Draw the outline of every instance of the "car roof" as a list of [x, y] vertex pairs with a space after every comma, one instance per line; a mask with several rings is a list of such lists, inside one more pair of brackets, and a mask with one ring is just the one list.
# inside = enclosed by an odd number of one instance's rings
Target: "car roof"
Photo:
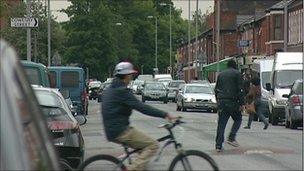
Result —
[[47, 67], [51, 70], [51, 69], [66, 70], [83, 70], [83, 68], [77, 67], [63, 66], [49, 66], [51, 67]]
[[36, 63], [31, 61], [21, 60], [22, 65], [27, 66], [37, 67], [42, 68], [46, 68], [46, 66], [41, 63]]
[[198, 86], [209, 87], [211, 85], [207, 84], [193, 83], [189, 83], [191, 84], [186, 84], [186, 86]]
[[59, 93], [59, 89], [54, 88], [50, 88], [34, 85], [32, 85], [32, 86], [35, 92], [37, 90], [42, 91], [51, 92], [56, 94], [60, 96], [62, 96], [60, 92]]

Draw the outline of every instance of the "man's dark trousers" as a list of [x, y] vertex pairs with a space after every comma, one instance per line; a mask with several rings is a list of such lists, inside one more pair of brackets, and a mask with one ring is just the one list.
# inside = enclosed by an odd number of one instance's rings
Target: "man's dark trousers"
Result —
[[229, 137], [228, 136], [229, 140], [234, 141], [236, 136], [236, 134], [239, 129], [241, 125], [242, 119], [241, 110], [240, 112], [240, 107], [237, 103], [236, 101], [230, 100], [219, 100], [218, 102], [218, 106], [219, 110], [218, 111], [219, 115], [218, 120], [217, 134], [216, 139], [216, 148], [222, 148], [222, 144], [224, 141], [224, 136], [226, 125], [230, 117], [231, 116], [234, 121]]

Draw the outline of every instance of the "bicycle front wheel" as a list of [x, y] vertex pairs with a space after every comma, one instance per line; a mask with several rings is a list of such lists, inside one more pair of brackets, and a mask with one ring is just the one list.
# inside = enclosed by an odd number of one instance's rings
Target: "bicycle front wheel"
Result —
[[182, 153], [177, 155], [170, 164], [169, 171], [181, 171], [185, 170], [189, 171], [204, 170], [211, 170], [218, 171], [219, 169], [217, 165], [213, 159], [208, 155], [207, 154], [200, 151], [194, 150], [187, 150]]
[[92, 157], [91, 157], [86, 160], [79, 166], [78, 170], [83, 171], [90, 170], [95, 171], [99, 170], [116, 171], [122, 171], [126, 170], [126, 168], [122, 162], [118, 159], [112, 156], [108, 155], [97, 155]]

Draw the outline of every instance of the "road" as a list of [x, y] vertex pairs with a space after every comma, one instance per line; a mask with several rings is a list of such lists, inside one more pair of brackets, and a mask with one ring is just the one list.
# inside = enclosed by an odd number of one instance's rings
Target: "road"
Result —
[[[268, 130], [263, 130], [263, 124], [258, 122], [253, 122], [251, 131], [242, 128], [247, 122], [248, 117], [243, 115], [243, 122], [238, 134], [237, 139], [241, 146], [237, 148], [224, 143], [224, 152], [218, 153], [214, 150], [216, 129], [217, 125], [217, 113], [204, 113], [200, 111], [180, 112], [176, 112], [176, 103], [163, 104], [159, 102], [146, 102], [150, 105], [178, 116], [182, 116], [187, 123], [175, 129], [176, 137], [183, 145], [185, 149], [195, 149], [203, 151], [208, 154], [216, 161], [219, 166], [220, 170], [303, 170], [303, 140], [302, 135], [303, 131], [302, 127], [297, 130], [286, 129], [284, 126], [269, 126]], [[98, 154], [110, 154], [116, 156], [120, 156], [123, 152], [122, 147], [116, 144], [107, 141], [104, 134], [100, 113], [101, 108], [99, 103], [95, 101], [90, 101], [88, 120], [87, 124], [82, 126], [82, 131], [85, 141], [85, 158]], [[160, 124], [165, 123], [165, 120], [144, 115], [134, 111], [131, 120], [132, 125], [137, 128], [148, 134], [156, 139], [166, 135], [166, 130], [156, 128]], [[147, 170], [166, 170], [176, 153], [172, 145], [165, 150], [160, 161], [151, 161]], [[229, 120], [226, 130], [225, 136], [227, 137], [233, 121]]]

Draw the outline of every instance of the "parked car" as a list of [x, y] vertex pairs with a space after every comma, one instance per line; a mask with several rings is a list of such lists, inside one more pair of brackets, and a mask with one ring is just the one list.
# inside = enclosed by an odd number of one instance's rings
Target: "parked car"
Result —
[[0, 126], [0, 170], [59, 170], [59, 161], [50, 137], [48, 131], [44, 117], [43, 118], [38, 104], [31, 87], [27, 78], [25, 69], [22, 66], [15, 52], [4, 40], [0, 40], [0, 58], [1, 62], [0, 71], [0, 109], [1, 113]]
[[210, 85], [202, 84], [185, 84], [181, 89], [178, 94], [177, 99], [177, 111], [187, 111], [187, 109], [200, 109], [205, 110], [208, 112], [217, 112], [217, 104], [214, 92], [211, 87]]
[[303, 77], [302, 72], [303, 74], [303, 53], [299, 52], [280, 52], [275, 55], [273, 69], [270, 76], [270, 82], [266, 84], [266, 88], [269, 93], [269, 109], [270, 113], [269, 120], [273, 125], [277, 125], [279, 121], [284, 121], [285, 117], [285, 107], [287, 102], [286, 98], [282, 97], [283, 94], [288, 94], [294, 81]]
[[153, 76], [151, 75], [138, 75], [137, 80], [146, 81], [153, 81]]
[[52, 67], [48, 67], [49, 70], [51, 74], [51, 76], [55, 81], [56, 88], [61, 89], [65, 89], [69, 90], [72, 101], [74, 106], [77, 106], [77, 112], [78, 114], [87, 115], [88, 113], [88, 101], [89, 101], [86, 81], [85, 80], [85, 73], [83, 69], [78, 67], [58, 67], [54, 66]]
[[288, 94], [284, 94], [283, 97], [288, 98], [286, 107], [285, 108], [285, 124], [286, 128], [296, 129], [297, 127], [302, 126], [303, 126], [303, 80], [301, 79], [295, 81], [291, 89], [291, 92]]
[[167, 96], [167, 92], [165, 87], [163, 83], [157, 82], [145, 82], [145, 84], [143, 86], [142, 98], [142, 102], [149, 101], [162, 101], [166, 104], [168, 101]]
[[61, 94], [57, 89], [53, 89], [40, 87], [33, 87], [40, 106], [42, 110], [43, 115], [47, 118], [48, 127], [51, 132], [53, 138], [53, 142], [56, 149], [58, 153], [60, 158], [67, 161], [72, 168], [77, 168], [80, 163], [83, 162], [84, 156], [84, 142], [82, 134], [79, 126], [85, 123], [85, 117], [82, 115], [78, 115], [74, 117], [70, 109], [65, 100]]
[[161, 79], [167, 79], [172, 80], [172, 76], [169, 74], [155, 74], [154, 76], [154, 80], [157, 81]]
[[27, 76], [30, 83], [30, 84], [35, 85], [40, 85], [46, 87], [50, 87], [55, 85], [51, 85], [50, 74], [46, 66], [40, 63], [37, 63], [29, 61], [22, 60], [21, 63], [23, 66], [25, 70], [25, 72]]
[[145, 83], [143, 82], [145, 81], [136, 79], [133, 83], [132, 86], [132, 90], [134, 94], [141, 94], [141, 90], [139, 89], [143, 88], [141, 86]]
[[179, 89], [179, 86], [186, 83], [185, 82], [184, 80], [173, 80], [171, 81], [170, 82], [167, 87], [167, 96], [168, 100], [173, 100], [171, 101], [176, 102], [176, 97], [178, 93]]

